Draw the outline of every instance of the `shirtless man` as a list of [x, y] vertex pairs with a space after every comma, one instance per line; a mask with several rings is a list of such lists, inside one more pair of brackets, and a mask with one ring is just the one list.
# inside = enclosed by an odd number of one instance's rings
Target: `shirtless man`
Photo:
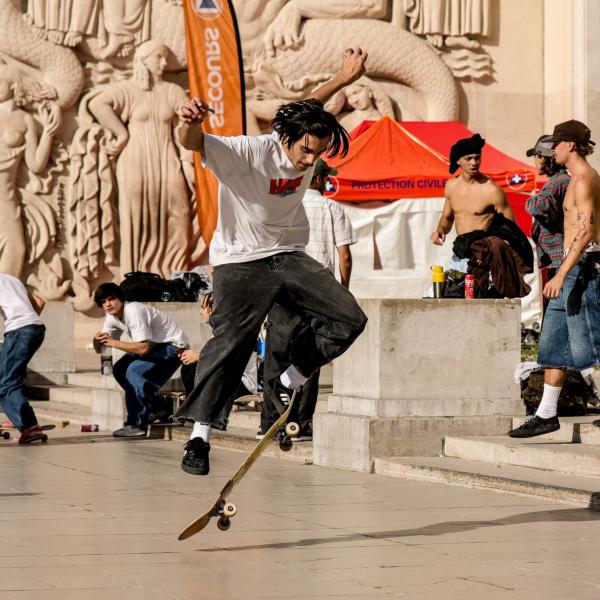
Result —
[[460, 166], [462, 172], [459, 176], [448, 180], [445, 187], [445, 202], [441, 218], [436, 229], [431, 236], [431, 241], [437, 245], [442, 245], [454, 223], [457, 236], [477, 230], [488, 230], [497, 211], [502, 214], [508, 219], [515, 222], [515, 217], [502, 189], [493, 181], [480, 172], [481, 158], [481, 151], [485, 142], [478, 133], [469, 138], [460, 139], [451, 147], [449, 172], [453, 175]]
[[592, 367], [600, 363], [600, 222], [600, 176], [588, 163], [586, 157], [592, 153], [594, 143], [590, 139], [590, 130], [582, 122], [572, 120], [556, 125], [552, 136], [554, 156], [557, 164], [563, 165], [572, 176], [563, 202], [565, 258], [553, 278], [548, 281], [543, 290], [544, 296], [550, 300], [544, 317], [539, 345], [538, 363], [545, 367], [545, 381], [542, 399], [536, 414], [507, 435], [518, 438], [532, 437], [558, 430], [560, 426], [557, 416], [557, 403], [568, 369], [583, 369]]

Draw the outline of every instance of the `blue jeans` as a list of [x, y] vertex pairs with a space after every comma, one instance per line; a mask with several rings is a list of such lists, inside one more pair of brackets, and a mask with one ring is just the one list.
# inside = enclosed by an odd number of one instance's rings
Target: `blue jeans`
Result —
[[214, 335], [204, 346], [196, 375], [196, 386], [178, 410], [177, 416], [217, 426], [220, 413], [234, 394], [253, 350], [263, 321], [275, 303], [299, 317], [308, 326], [301, 329], [290, 343], [289, 363], [293, 364], [307, 377], [323, 365], [345, 352], [365, 327], [367, 319], [351, 293], [338, 283], [329, 269], [302, 252], [289, 252], [243, 263], [225, 264], [214, 267], [213, 284], [215, 308], [210, 320]]
[[113, 373], [116, 380], [125, 392], [125, 400], [127, 412], [127, 418], [125, 424], [145, 428], [147, 424], [147, 419], [150, 412], [151, 404], [154, 395], [169, 379], [181, 364], [174, 345], [163, 343], [153, 344], [148, 354], [143, 356], [127, 353], [114, 364]]
[[538, 363], [547, 368], [583, 369], [600, 364], [600, 252], [584, 254], [579, 262], [568, 274], [559, 297], [549, 301], [544, 317], [539, 345]]
[[45, 332], [45, 325], [28, 325], [12, 331], [5, 332], [3, 344], [0, 353], [0, 406], [15, 427], [22, 431], [38, 424], [35, 414], [24, 393], [27, 365], [44, 340]]

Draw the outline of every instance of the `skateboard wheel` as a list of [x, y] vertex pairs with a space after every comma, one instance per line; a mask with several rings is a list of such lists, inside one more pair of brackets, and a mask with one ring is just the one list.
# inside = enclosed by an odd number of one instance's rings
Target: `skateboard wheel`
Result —
[[6, 440], [10, 439], [11, 435], [9, 431], [3, 431], [2, 433], [2, 437]]
[[288, 436], [292, 438], [294, 437], [298, 437], [300, 430], [300, 428], [298, 424], [294, 422], [292, 422], [287, 424], [285, 428], [285, 432]]
[[225, 517], [229, 518], [234, 516], [237, 512], [237, 508], [235, 504], [231, 503], [226, 503], [228, 504], [225, 504], [222, 510], [222, 515]]
[[45, 443], [48, 441], [48, 436], [45, 434], [44, 434], [41, 439], [42, 442]]
[[291, 450], [293, 446], [293, 442], [291, 438], [287, 436], [285, 436], [280, 440], [279, 445], [280, 449], [285, 452], [287, 452]]
[[225, 531], [229, 529], [231, 524], [231, 523], [229, 518], [225, 516], [221, 516], [218, 520], [217, 522], [217, 526], [221, 531]]

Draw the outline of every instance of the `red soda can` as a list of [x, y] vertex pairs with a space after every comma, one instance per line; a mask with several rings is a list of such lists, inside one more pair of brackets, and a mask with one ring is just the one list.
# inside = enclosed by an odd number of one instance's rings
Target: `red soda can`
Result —
[[465, 298], [470, 299], [475, 299], [475, 280], [474, 275], [465, 275]]
[[99, 432], [99, 425], [97, 424], [82, 424], [80, 430], [81, 428], [81, 432]]

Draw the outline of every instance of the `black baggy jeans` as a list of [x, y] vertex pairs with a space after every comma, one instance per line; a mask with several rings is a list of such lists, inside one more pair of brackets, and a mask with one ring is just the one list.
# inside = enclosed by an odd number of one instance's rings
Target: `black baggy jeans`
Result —
[[[269, 314], [267, 322], [266, 352], [264, 363], [263, 392], [263, 401], [261, 405], [261, 431], [266, 432], [285, 409], [280, 399], [274, 390], [275, 380], [282, 373], [293, 363], [292, 358], [294, 353], [293, 344], [296, 339], [301, 339], [305, 333], [304, 329], [310, 327], [301, 318], [275, 303]], [[298, 423], [302, 428], [311, 423], [318, 398], [320, 369], [316, 369], [302, 387], [300, 394], [290, 414], [288, 421]]]
[[302, 329], [301, 334], [293, 340], [291, 361], [307, 378], [320, 367], [343, 353], [364, 329], [367, 319], [352, 294], [341, 285], [327, 268], [302, 252], [288, 252], [249, 262], [219, 265], [213, 269], [213, 285], [215, 309], [209, 321], [214, 335], [204, 347], [196, 378], [196, 385], [175, 416], [215, 425], [223, 407], [235, 392], [254, 347], [263, 321], [275, 303], [298, 315], [309, 327]]

